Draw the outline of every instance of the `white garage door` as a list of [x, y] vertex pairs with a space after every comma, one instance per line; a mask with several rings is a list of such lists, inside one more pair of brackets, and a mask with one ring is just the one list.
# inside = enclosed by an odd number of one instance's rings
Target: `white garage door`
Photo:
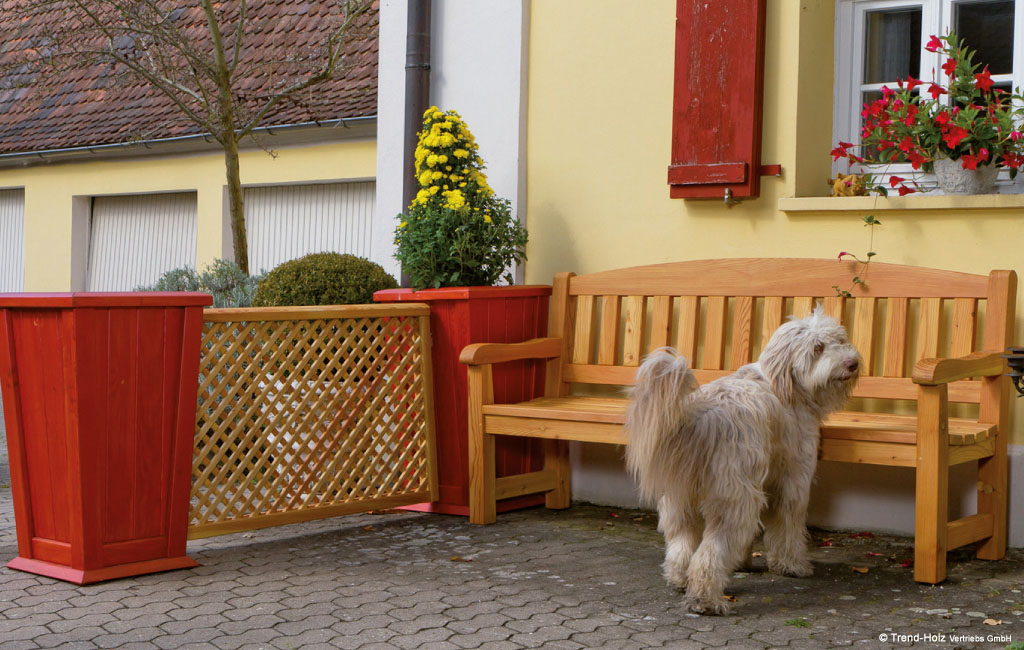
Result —
[[271, 269], [283, 262], [311, 253], [326, 251], [352, 254], [369, 258], [371, 229], [375, 203], [375, 181], [361, 182], [261, 187], [246, 188], [244, 198], [249, 254], [249, 268], [254, 273]]
[[94, 198], [92, 203], [87, 289], [91, 291], [128, 291], [140, 286], [153, 284], [164, 272], [179, 267], [196, 265], [196, 193], [168, 193]]
[[24, 290], [24, 190], [0, 190], [0, 292], [19, 292]]

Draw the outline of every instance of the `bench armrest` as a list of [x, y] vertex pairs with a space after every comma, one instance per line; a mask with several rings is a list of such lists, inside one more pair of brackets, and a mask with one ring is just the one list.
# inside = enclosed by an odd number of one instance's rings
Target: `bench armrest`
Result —
[[1004, 369], [1004, 360], [1000, 357], [1001, 351], [981, 351], [959, 358], [923, 359], [915, 365], [912, 375], [913, 383], [927, 385], [935, 385], [944, 384], [967, 378], [985, 376], [993, 376], [1001, 374]]
[[479, 343], [466, 346], [460, 354], [460, 362], [469, 365], [481, 365], [528, 359], [548, 359], [560, 356], [562, 339], [550, 337], [532, 339], [524, 342], [511, 344], [489, 343]]

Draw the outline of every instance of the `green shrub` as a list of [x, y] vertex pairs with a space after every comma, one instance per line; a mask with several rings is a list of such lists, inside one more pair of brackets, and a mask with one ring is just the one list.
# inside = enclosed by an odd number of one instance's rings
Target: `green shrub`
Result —
[[355, 255], [322, 252], [308, 255], [282, 264], [270, 271], [259, 285], [253, 302], [253, 306], [278, 306], [360, 304], [373, 303], [373, 293], [378, 290], [396, 288], [399, 284], [380, 265]]
[[234, 307], [247, 307], [251, 306], [258, 285], [265, 275], [248, 276], [231, 260], [217, 259], [200, 273], [190, 267], [182, 267], [165, 272], [154, 285], [138, 287], [134, 291], [174, 292], [179, 291], [204, 292], [213, 295], [213, 308]]

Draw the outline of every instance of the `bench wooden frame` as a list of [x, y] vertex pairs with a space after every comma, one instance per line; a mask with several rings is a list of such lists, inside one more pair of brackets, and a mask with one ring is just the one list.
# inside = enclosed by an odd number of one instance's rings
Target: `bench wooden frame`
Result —
[[[820, 459], [916, 468], [915, 580], [934, 584], [945, 579], [946, 550], [979, 541], [978, 558], [1001, 559], [1006, 553], [1009, 386], [1000, 354], [1010, 343], [1015, 319], [1016, 273], [996, 270], [986, 276], [873, 262], [852, 299], [829, 295], [861, 271], [854, 262], [802, 259], [719, 259], [652, 265], [581, 275], [561, 272], [554, 280], [550, 337], [517, 344], [474, 344], [462, 351], [461, 361], [468, 365], [469, 403], [470, 521], [480, 524], [495, 522], [497, 500], [544, 491], [548, 508], [567, 508], [571, 502], [568, 440], [623, 444], [624, 397], [570, 396], [571, 385], [629, 386], [644, 353], [671, 344], [688, 357], [701, 384], [722, 376], [746, 363], [788, 315], [803, 316], [821, 299], [827, 312], [845, 324], [864, 359], [863, 373], [853, 397], [916, 401], [916, 416], [881, 412], [841, 412], [823, 426]], [[524, 359], [547, 361], [545, 397], [519, 404], [493, 404], [491, 364]], [[497, 434], [543, 438], [546, 462], [542, 471], [495, 479], [494, 438]], [[948, 522], [948, 468], [978, 459], [978, 514]], [[977, 417], [950, 418], [949, 402], [977, 404]]]

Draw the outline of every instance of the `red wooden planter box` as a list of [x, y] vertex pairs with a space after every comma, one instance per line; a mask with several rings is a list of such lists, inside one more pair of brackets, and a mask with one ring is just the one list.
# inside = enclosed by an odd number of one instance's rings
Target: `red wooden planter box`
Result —
[[185, 554], [203, 305], [212, 304], [210, 295], [194, 293], [68, 293], [64, 294], [0, 294], [0, 371], [18, 540], [18, 556], [6, 566], [79, 584], [198, 565]]
[[[410, 507], [418, 510], [468, 516], [468, 438], [467, 369], [457, 360], [464, 346], [480, 342], [514, 343], [546, 335], [551, 286], [536, 286], [462, 287], [420, 290], [402, 289], [378, 291], [373, 295], [376, 302], [427, 302], [431, 308], [430, 324], [431, 328], [439, 491], [439, 501]], [[494, 390], [496, 403], [517, 402], [543, 395], [544, 363], [524, 361], [505, 364], [494, 367]], [[507, 438], [498, 440], [495, 455], [499, 477], [543, 469], [543, 442], [520, 438]], [[500, 501], [497, 510], [502, 511], [543, 503], [543, 494]]]

